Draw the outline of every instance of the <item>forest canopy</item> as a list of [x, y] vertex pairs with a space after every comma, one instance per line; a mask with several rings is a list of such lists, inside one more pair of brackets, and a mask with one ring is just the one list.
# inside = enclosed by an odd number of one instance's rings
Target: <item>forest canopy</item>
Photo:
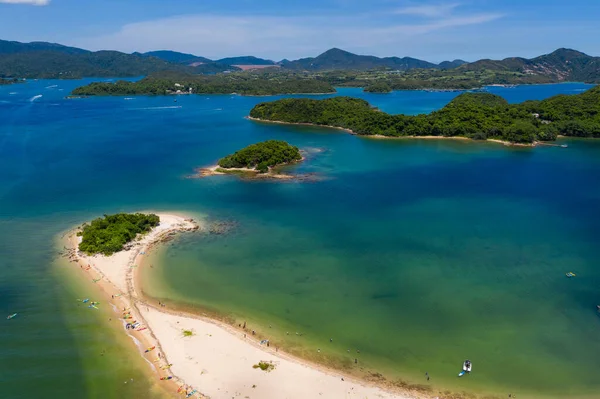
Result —
[[531, 143], [535, 141], [554, 141], [558, 135], [600, 138], [600, 85], [578, 95], [559, 95], [540, 101], [530, 101], [519, 104], [510, 104], [500, 96], [487, 93], [462, 93], [441, 109], [426, 115], [391, 115], [380, 111], [370, 106], [366, 101], [348, 97], [336, 97], [322, 100], [304, 99], [285, 99], [258, 104], [250, 112], [251, 117], [265, 120], [295, 123], [306, 123], [344, 128], [361, 135], [379, 135], [395, 137], [406, 136], [426, 136], [465, 137], [479, 140], [494, 139], [518, 143]]
[[146, 214], [138, 213], [132, 214], [121, 213], [112, 215], [106, 215], [102, 218], [98, 218], [94, 220], [89, 224], [84, 224], [82, 230], [78, 235], [82, 237], [82, 241], [79, 245], [79, 250], [89, 255], [101, 253], [108, 256], [123, 249], [124, 245], [135, 239], [138, 234], [147, 233], [154, 227], [159, 226], [159, 217], [154, 214]]
[[284, 141], [275, 140], [266, 141], [250, 145], [245, 148], [223, 158], [218, 161], [218, 165], [223, 168], [244, 168], [255, 169], [261, 173], [267, 172], [270, 167], [291, 163], [302, 159], [299, 149], [291, 145]]
[[238, 73], [211, 75], [197, 75], [174, 73], [162, 73], [148, 77], [136, 82], [132, 82], [120, 80], [114, 83], [102, 82], [96, 82], [75, 89], [71, 95], [80, 96], [162, 95], [173, 94], [223, 94], [262, 95], [289, 94], [300, 93], [332, 93], [336, 91], [328, 82], [305, 78], [299, 75], [291, 74], [253, 73], [247, 72], [245, 73]]

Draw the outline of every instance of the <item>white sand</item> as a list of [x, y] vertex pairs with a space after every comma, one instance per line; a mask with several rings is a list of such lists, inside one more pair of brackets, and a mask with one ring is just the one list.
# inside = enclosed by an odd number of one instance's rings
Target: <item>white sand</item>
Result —
[[[355, 381], [350, 381], [342, 375], [316, 369], [289, 358], [277, 355], [273, 348], [260, 347], [255, 343], [250, 343], [243, 338], [243, 333], [230, 331], [214, 323], [195, 318], [172, 315], [150, 308], [150, 310], [141, 309], [142, 315], [160, 342], [162, 348], [172, 366], [172, 372], [186, 382], [212, 398], [250, 398], [273, 399], [344, 398], [409, 398], [385, 392], [377, 387], [363, 385]], [[275, 368], [269, 372], [253, 368], [260, 361], [274, 362]], [[192, 337], [183, 337], [183, 329], [195, 331]]]
[[[182, 216], [159, 214], [161, 224], [129, 249], [109, 257], [76, 255], [83, 268], [88, 264], [92, 265], [90, 272], [104, 276], [98, 284], [107, 294], [107, 300], [115, 305], [117, 309], [130, 308], [134, 319], [141, 323], [141, 331], [126, 331], [141, 340], [144, 347], [156, 346], [155, 350], [143, 355], [157, 367], [155, 371], [160, 377], [173, 375], [171, 390], [183, 385], [199, 391], [192, 397], [277, 399], [348, 398], [385, 398], [408, 399], [416, 396], [394, 394], [373, 386], [369, 386], [332, 371], [315, 367], [261, 345], [243, 336], [243, 332], [213, 320], [170, 313], [166, 308], [156, 308], [144, 301], [139, 294], [134, 282], [138, 268], [132, 266], [140, 264], [143, 253], [168, 233], [197, 229], [196, 223]], [[260, 361], [274, 362], [275, 368], [268, 372], [253, 368]], [[183, 337], [183, 329], [195, 331], [192, 337]], [[168, 363], [173, 364], [170, 371], [160, 368]], [[80, 241], [73, 234], [69, 238], [74, 244]], [[156, 363], [158, 353], [163, 353], [160, 361]], [[111, 294], [126, 294], [111, 299]]]

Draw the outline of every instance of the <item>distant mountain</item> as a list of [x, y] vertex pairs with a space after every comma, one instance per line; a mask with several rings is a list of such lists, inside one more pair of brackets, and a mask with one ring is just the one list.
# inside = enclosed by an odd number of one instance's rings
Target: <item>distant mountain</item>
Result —
[[332, 48], [316, 57], [306, 58], [293, 61], [281, 62], [282, 67], [290, 69], [315, 70], [333, 70], [346, 69], [361, 70], [381, 68], [390, 68], [400, 70], [404, 70], [416, 68], [437, 68], [436, 64], [408, 57], [401, 58], [397, 57], [389, 57], [381, 58], [373, 56], [358, 55], [336, 48]]
[[467, 61], [465, 61], [458, 59], [456, 59], [452, 61], [444, 61], [438, 64], [439, 69], [452, 69], [460, 66], [467, 63]]
[[221, 59], [214, 61], [217, 63], [231, 65], [275, 65], [275, 62], [265, 59], [259, 58], [252, 56], [240, 56], [238, 57], [230, 57]]
[[549, 77], [557, 81], [577, 81], [596, 82], [600, 83], [600, 57], [594, 57], [578, 51], [570, 49], [561, 48], [551, 53], [530, 59], [516, 57], [508, 58], [501, 60], [493, 60], [485, 59], [462, 65], [458, 68], [465, 71], [477, 71], [486, 69], [491, 70], [515, 72], [533, 75], [540, 75]]
[[155, 57], [171, 63], [185, 65], [193, 67], [195, 73], [204, 74], [213, 74], [228, 71], [239, 71], [241, 69], [231, 65], [223, 63], [218, 63], [207, 58], [191, 54], [176, 52], [174, 51], [163, 50], [159, 51], [155, 51], [143, 53], [141, 55], [149, 57]]
[[290, 61], [286, 59], [277, 62], [252, 56], [229, 57], [213, 61], [207, 58], [189, 54], [166, 50], [128, 54], [116, 51], [100, 51], [94, 52], [79, 48], [44, 42], [25, 43], [0, 40], [0, 78], [61, 78], [145, 76], [156, 72], [169, 71], [193, 74], [213, 74], [221, 72], [272, 66], [280, 67], [284, 70], [303, 70], [310, 71], [387, 69], [404, 71], [414, 69], [452, 69], [456, 73], [488, 70], [506, 73], [516, 73], [530, 81], [579, 81], [600, 83], [600, 57], [594, 57], [572, 49], [561, 48], [551, 53], [530, 59], [515, 57], [498, 60], [485, 59], [470, 63], [461, 60], [447, 61], [437, 64], [409, 57], [380, 57], [354, 54], [337, 48], [333, 48], [317, 56]]
[[92, 77], [117, 77], [140, 76], [164, 70], [187, 71], [193, 72], [193, 68], [167, 62], [158, 58], [132, 54], [127, 54], [115, 51], [101, 51], [95, 52], [49, 43], [38, 42], [30, 43], [9, 42], [0, 40], [0, 77], [37, 78], [69, 78]]
[[141, 55], [156, 57], [168, 62], [188, 65], [196, 63], [212, 63], [213, 61], [207, 58], [185, 53], [178, 52], [166, 50], [162, 50], [158, 51], [153, 51], [144, 53]]
[[90, 51], [78, 48], [66, 46], [54, 43], [42, 42], [21, 43], [16, 41], [8, 41], [0, 40], [0, 55], [21, 53], [30, 52], [48, 51], [64, 53], [65, 54], [85, 54], [90, 53]]

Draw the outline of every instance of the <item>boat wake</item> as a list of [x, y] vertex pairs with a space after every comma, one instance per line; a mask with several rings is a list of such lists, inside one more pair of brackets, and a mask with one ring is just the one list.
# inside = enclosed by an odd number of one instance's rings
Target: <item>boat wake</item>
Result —
[[33, 96], [33, 97], [28, 101], [33, 102], [42, 97], [44, 96], [40, 94], [40, 95]]

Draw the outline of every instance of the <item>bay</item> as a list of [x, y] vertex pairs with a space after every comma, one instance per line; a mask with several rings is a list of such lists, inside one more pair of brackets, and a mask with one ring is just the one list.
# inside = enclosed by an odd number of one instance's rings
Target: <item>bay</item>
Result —
[[[130, 359], [130, 368], [114, 369], [124, 354], [116, 352], [99, 357], [103, 347], [119, 340], [102, 317], [77, 308], [75, 297], [85, 294], [85, 286], [70, 280], [56, 258], [55, 236], [71, 226], [106, 213], [145, 210], [188, 212], [215, 221], [235, 221], [235, 229], [222, 236], [188, 235], [154, 254], [155, 267], [146, 271], [147, 291], [153, 296], [247, 320], [274, 336], [293, 353], [340, 367], [352, 368], [355, 357], [366, 371], [423, 385], [427, 371], [435, 388], [502, 394], [518, 392], [547, 397], [592, 397], [600, 388], [595, 372], [600, 365], [600, 320], [594, 308], [600, 301], [597, 245], [600, 189], [600, 143], [587, 140], [562, 140], [569, 148], [514, 149], [495, 144], [452, 140], [376, 140], [327, 129], [260, 124], [244, 119], [253, 105], [276, 97], [206, 96], [155, 97], [64, 99], [69, 91], [87, 81], [39, 81], [0, 88], [0, 307], [5, 314], [20, 313], [17, 318], [2, 324], [3, 358], [16, 359], [0, 366], [6, 398], [45, 395], [72, 397], [145, 397], [152, 394], [143, 363]], [[230, 177], [187, 179], [196, 167], [214, 164], [217, 159], [252, 142], [280, 138], [309, 151], [309, 158], [294, 171], [322, 176], [322, 181], [282, 183], [241, 181]], [[340, 89], [338, 94], [362, 97], [385, 112], [415, 114], [439, 109], [459, 93], [414, 91], [381, 95], [364, 93], [359, 89]], [[513, 102], [584, 91], [589, 85], [565, 84], [487, 89]], [[454, 377], [466, 357], [472, 359], [475, 371], [468, 380]], [[140, 382], [134, 390], [124, 384], [128, 377]], [[563, 276], [569, 270], [578, 274], [572, 280]]]

